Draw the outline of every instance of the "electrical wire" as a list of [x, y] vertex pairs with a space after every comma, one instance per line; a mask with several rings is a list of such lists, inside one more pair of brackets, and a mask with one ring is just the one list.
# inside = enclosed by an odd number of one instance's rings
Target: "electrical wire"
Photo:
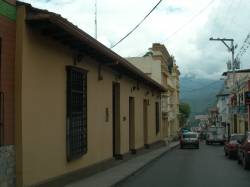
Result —
[[117, 42], [113, 45], [112, 44], [111, 49], [118, 45], [120, 43], [125, 39], [137, 29], [146, 19], [158, 6], [162, 1], [163, 0], [160, 0], [150, 11], [136, 26], [122, 38]]
[[249, 48], [250, 44], [250, 32], [246, 37], [239, 51], [236, 56], [236, 59], [240, 59], [247, 50]]
[[[199, 16], [208, 8], [209, 8], [210, 5], [215, 2], [215, 0], [211, 0], [206, 6], [199, 11], [188, 21], [175, 31], [169, 36], [167, 40], [171, 39], [173, 37], [179, 32], [187, 26], [192, 22]], [[127, 34], [117, 42], [109, 48], [111, 48], [111, 49], [118, 45], [120, 43], [136, 30], [149, 15], [155, 10], [162, 1], [163, 0], [160, 0], [151, 10], [135, 27]]]
[[[250, 34], [249, 32], [245, 39], [241, 47], [236, 55], [236, 59], [239, 63], [241, 57], [242, 57], [245, 52], [246, 52], [250, 45]], [[240, 9], [242, 2], [242, 0], [239, 0], [238, 6], [237, 10], [241, 10], [241, 7]], [[231, 25], [232, 24], [234, 19], [235, 19], [235, 17], [234, 15], [231, 21]]]
[[215, 0], [210, 1], [204, 8], [203, 8], [199, 11], [189, 20], [185, 23], [179, 28], [170, 35], [166, 40], [167, 41], [171, 39], [173, 37], [179, 32], [187, 26], [192, 22], [206, 10], [214, 1], [215, 3]]

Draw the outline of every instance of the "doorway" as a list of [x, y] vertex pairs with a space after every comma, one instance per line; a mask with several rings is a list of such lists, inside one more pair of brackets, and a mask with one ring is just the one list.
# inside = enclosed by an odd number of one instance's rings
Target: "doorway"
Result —
[[233, 117], [234, 119], [234, 133], [237, 133], [237, 129], [238, 131], [237, 126], [237, 115], [235, 113]]
[[149, 148], [148, 141], [148, 100], [144, 99], [143, 102], [143, 124], [144, 140], [144, 144], [146, 148]]
[[245, 125], [244, 132], [248, 132], [248, 123], [249, 122], [245, 121]]
[[135, 153], [135, 101], [134, 97], [129, 97], [129, 150], [133, 153]]
[[112, 91], [112, 102], [113, 108], [112, 112], [113, 120], [113, 157], [115, 157], [119, 159], [120, 155], [120, 84], [118, 83], [113, 82]]

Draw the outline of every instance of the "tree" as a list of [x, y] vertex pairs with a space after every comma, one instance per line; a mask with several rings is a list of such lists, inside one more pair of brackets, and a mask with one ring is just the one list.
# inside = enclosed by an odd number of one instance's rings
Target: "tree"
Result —
[[190, 105], [187, 103], [182, 102], [182, 104], [181, 102], [179, 106], [180, 116], [180, 126], [185, 126], [183, 125], [187, 123], [186, 122], [190, 115], [191, 111]]

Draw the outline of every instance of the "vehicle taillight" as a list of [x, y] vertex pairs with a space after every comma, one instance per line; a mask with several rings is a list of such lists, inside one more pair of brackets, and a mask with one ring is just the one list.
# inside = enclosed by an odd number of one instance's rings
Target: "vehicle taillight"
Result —
[[248, 139], [248, 142], [246, 146], [247, 151], [250, 152], [250, 141]]
[[236, 144], [229, 144], [228, 147], [231, 148], [235, 148], [236, 146]]

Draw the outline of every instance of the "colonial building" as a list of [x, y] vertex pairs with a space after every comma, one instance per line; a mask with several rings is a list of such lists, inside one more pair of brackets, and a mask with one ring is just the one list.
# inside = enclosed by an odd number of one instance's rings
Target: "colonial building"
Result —
[[231, 110], [233, 113], [233, 120], [235, 120], [233, 124], [234, 124], [234, 131], [240, 133], [244, 133], [248, 131], [249, 127], [248, 123], [249, 123], [248, 118], [249, 110], [248, 112], [249, 103], [246, 103], [246, 100], [245, 95], [250, 89], [249, 79], [250, 77], [245, 77], [245, 79], [243, 78], [238, 80], [237, 83], [237, 89], [235, 92], [234, 97], [232, 97], [232, 105]]
[[17, 10], [17, 21], [15, 79], [15, 98], [16, 106], [15, 119], [16, 130], [17, 186], [24, 186], [45, 184], [64, 176], [82, 169], [114, 158], [122, 159], [125, 154], [134, 153], [139, 149], [162, 140], [163, 134], [161, 120], [161, 93], [166, 91], [166, 86], [163, 86], [145, 74], [126, 60], [103, 45], [59, 15], [45, 10], [41, 10], [24, 3], [18, 3]]
[[170, 139], [176, 136], [179, 129], [179, 119], [178, 121], [179, 113], [179, 77], [180, 73], [173, 57], [169, 53], [164, 45], [158, 43], [154, 43], [147, 53], [142, 57], [133, 57], [127, 58], [130, 62], [142, 70], [146, 74], [159, 83], [168, 90], [161, 95], [162, 111], [163, 132], [165, 137], [169, 137]]
[[243, 133], [249, 130], [250, 129], [249, 124], [249, 114], [250, 112], [249, 107], [249, 103], [246, 103], [246, 94], [250, 89], [249, 81], [250, 79], [250, 69], [241, 69], [243, 70], [238, 70], [234, 72], [230, 71], [228, 72], [224, 72], [222, 75], [226, 77], [224, 85], [229, 91], [229, 101], [227, 106], [229, 111], [229, 119], [230, 131], [233, 133]]
[[14, 132], [14, 73], [15, 53], [15, 49], [16, 19], [16, 15], [15, 0], [0, 0], [0, 186], [12, 186], [14, 183], [15, 161]]
[[218, 120], [220, 125], [225, 127], [226, 129], [226, 134], [229, 135], [230, 135], [231, 131], [230, 126], [230, 119], [229, 104], [230, 90], [224, 86], [223, 87], [220, 92], [216, 95], [217, 99], [218, 116]]

